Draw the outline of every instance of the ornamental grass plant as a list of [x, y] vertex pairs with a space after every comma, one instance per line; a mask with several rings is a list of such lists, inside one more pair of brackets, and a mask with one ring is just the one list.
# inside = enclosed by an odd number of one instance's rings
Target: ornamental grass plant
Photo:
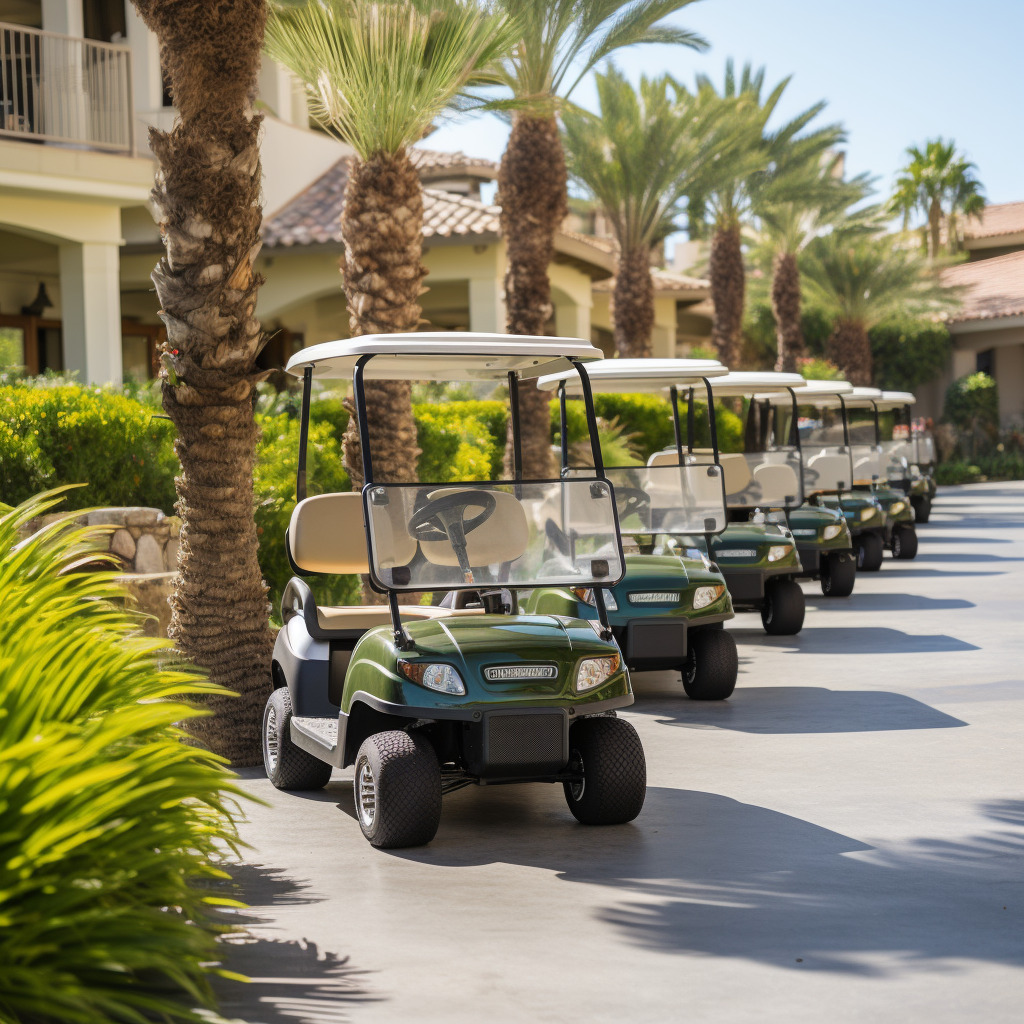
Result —
[[214, 1004], [209, 979], [217, 954], [215, 906], [238, 904], [214, 895], [213, 880], [228, 878], [219, 864], [238, 842], [231, 816], [237, 794], [222, 759], [185, 742], [181, 724], [200, 714], [188, 701], [216, 689], [193, 672], [167, 665], [169, 643], [143, 638], [110, 572], [87, 569], [95, 559], [96, 531], [59, 520], [25, 539], [21, 535], [31, 521], [60, 502], [52, 492], [14, 508], [0, 507], [0, 768], [0, 1019], [7, 1024], [75, 1024], [210, 1020], [198, 1010]]

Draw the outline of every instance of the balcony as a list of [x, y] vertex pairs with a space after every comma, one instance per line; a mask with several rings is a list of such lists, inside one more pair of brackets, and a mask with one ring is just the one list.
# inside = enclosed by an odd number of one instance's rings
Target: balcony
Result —
[[0, 22], [0, 138], [68, 144], [116, 153], [134, 153], [134, 136], [130, 48]]

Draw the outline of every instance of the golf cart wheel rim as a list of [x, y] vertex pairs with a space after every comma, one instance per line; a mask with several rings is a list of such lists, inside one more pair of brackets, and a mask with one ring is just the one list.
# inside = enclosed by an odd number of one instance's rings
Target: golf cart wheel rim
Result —
[[585, 789], [585, 775], [583, 761], [581, 756], [578, 750], [573, 749], [569, 761], [569, 768], [573, 773], [577, 773], [584, 777], [577, 781], [574, 781], [569, 784], [570, 792], [573, 800], [577, 802], [582, 799]]
[[358, 768], [355, 783], [357, 811], [362, 826], [367, 829], [372, 827], [376, 811], [376, 783], [371, 769], [367, 761], [363, 759]]
[[276, 766], [278, 761], [280, 744], [276, 710], [272, 705], [267, 709], [266, 725], [264, 733], [264, 752], [267, 768], [272, 771]]
[[696, 678], [697, 672], [697, 661], [695, 649], [690, 645], [683, 668], [683, 676], [686, 683], [693, 684]]

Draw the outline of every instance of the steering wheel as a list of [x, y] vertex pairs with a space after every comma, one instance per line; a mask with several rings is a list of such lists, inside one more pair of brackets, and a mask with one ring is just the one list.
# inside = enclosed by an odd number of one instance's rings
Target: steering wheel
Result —
[[[475, 583], [468, 557], [466, 542], [466, 535], [487, 521], [495, 511], [496, 499], [492, 493], [481, 489], [459, 490], [431, 499], [413, 514], [408, 523], [407, 529], [410, 535], [419, 541], [448, 540], [457, 558], [466, 583]], [[466, 512], [470, 508], [480, 508], [479, 512], [467, 519]]]
[[649, 494], [641, 488], [622, 486], [615, 486], [615, 494], [618, 517], [622, 520], [632, 514], [641, 512], [649, 508], [651, 500]]

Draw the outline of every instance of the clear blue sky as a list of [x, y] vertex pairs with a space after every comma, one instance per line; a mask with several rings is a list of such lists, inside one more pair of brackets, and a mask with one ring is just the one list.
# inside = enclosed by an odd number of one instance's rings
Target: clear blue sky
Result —
[[[791, 116], [823, 98], [829, 102], [821, 121], [840, 121], [848, 128], [847, 168], [850, 175], [866, 171], [878, 177], [878, 190], [887, 194], [907, 146], [940, 135], [953, 139], [975, 164], [990, 203], [1024, 200], [1024, 0], [864, 0], [853, 4], [832, 0], [702, 0], [686, 8], [672, 20], [702, 34], [711, 44], [706, 54], [664, 46], [639, 47], [621, 53], [615, 60], [632, 77], [669, 71], [686, 83], [700, 70], [720, 83], [727, 58], [766, 66], [769, 85], [790, 74], [792, 78], [779, 112]], [[446, 124], [430, 136], [426, 145], [499, 159], [508, 133], [503, 122], [489, 115]], [[593, 88], [585, 81], [573, 97], [586, 107], [595, 105]]]

